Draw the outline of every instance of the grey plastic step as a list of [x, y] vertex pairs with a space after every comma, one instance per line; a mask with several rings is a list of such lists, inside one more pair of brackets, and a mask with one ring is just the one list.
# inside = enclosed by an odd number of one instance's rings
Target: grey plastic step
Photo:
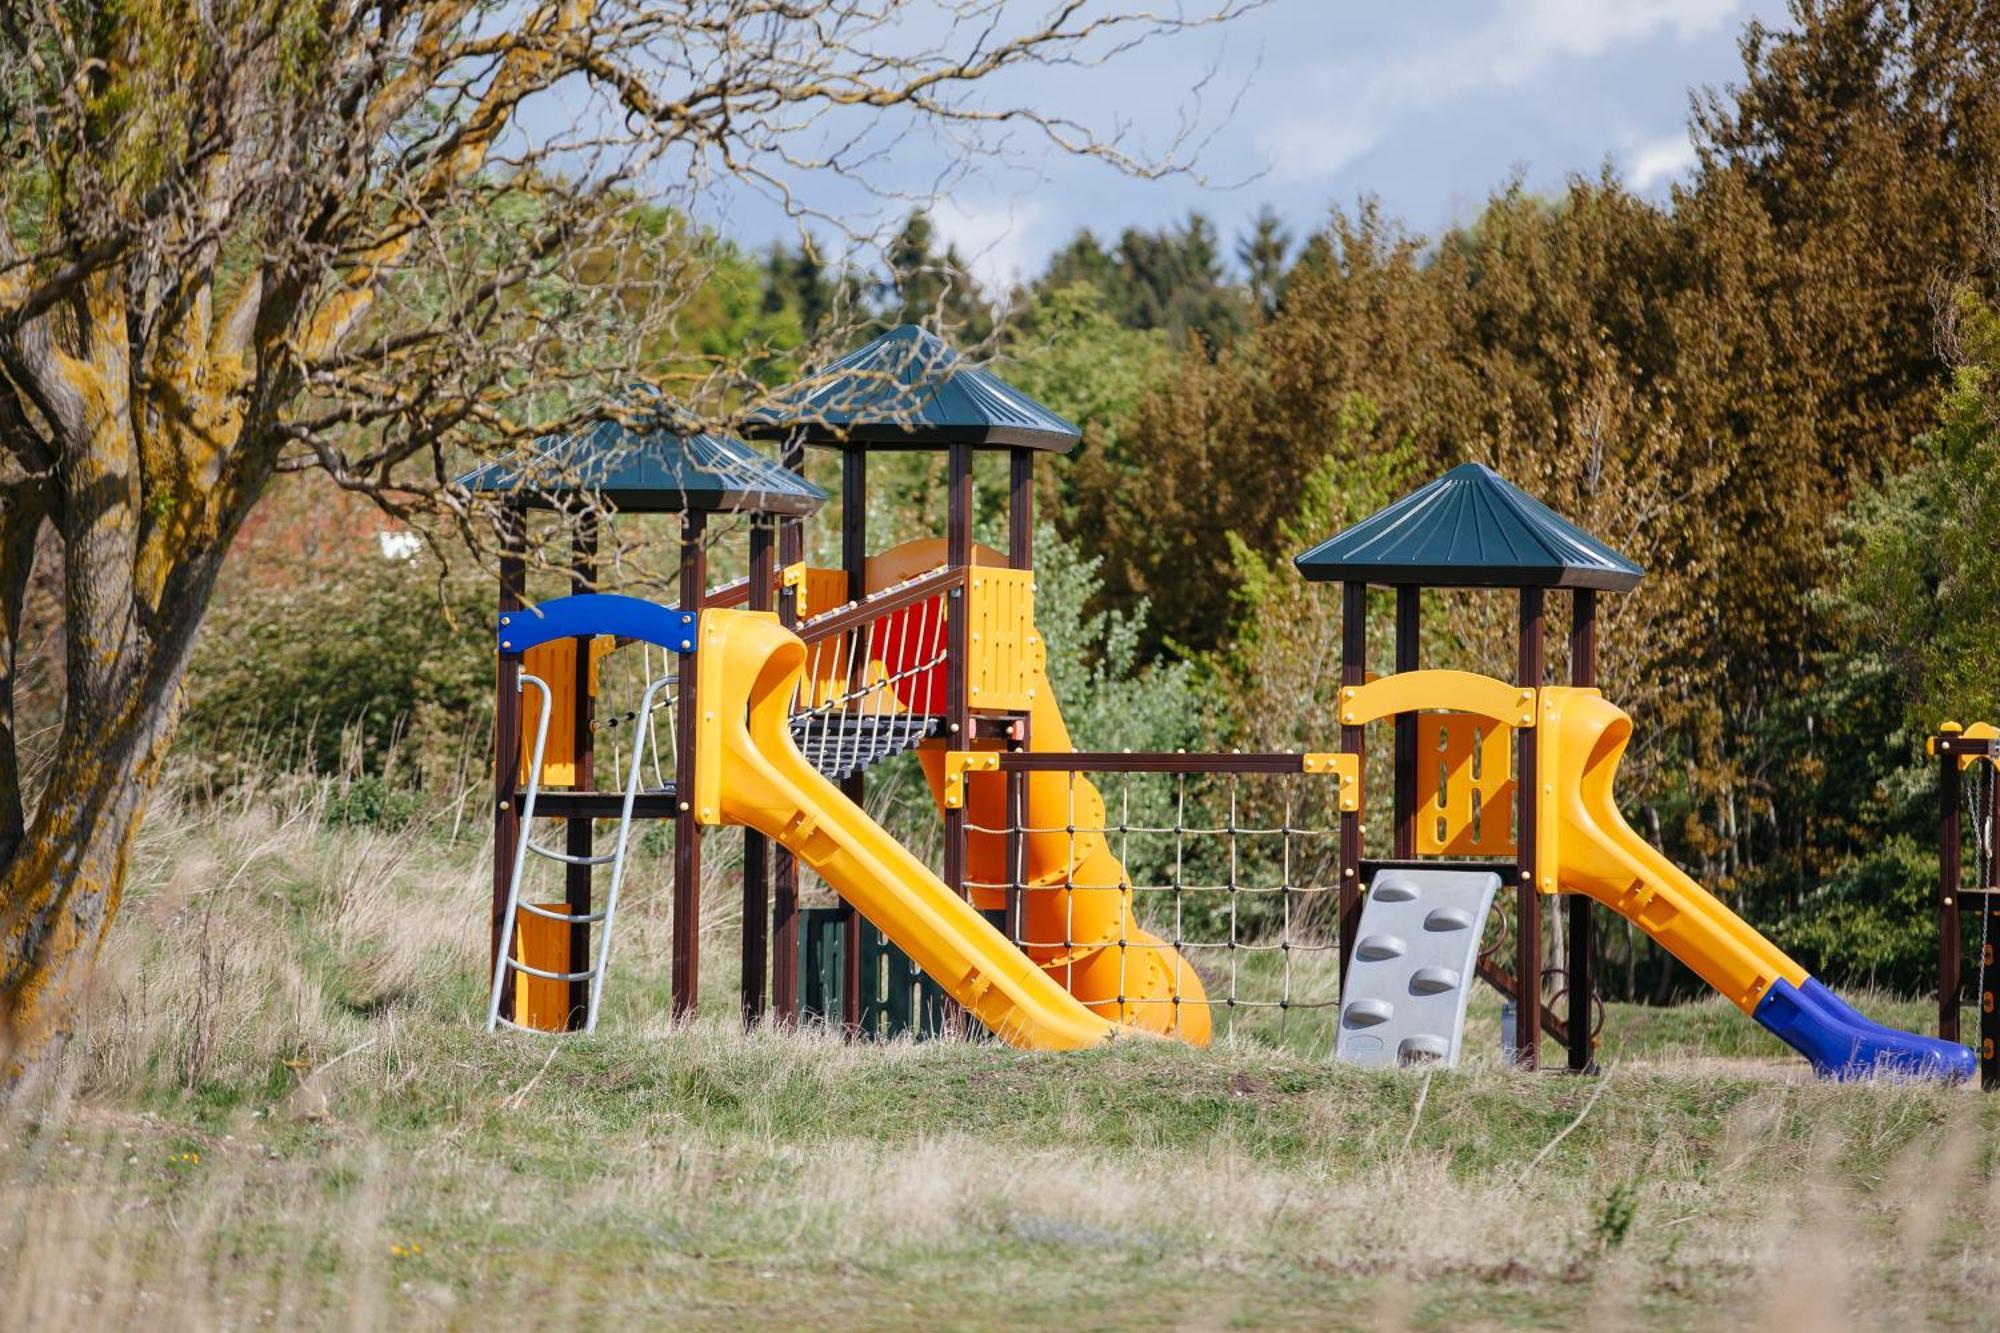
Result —
[[1501, 881], [1497, 873], [1394, 868], [1377, 874], [1364, 903], [1354, 957], [1344, 978], [1336, 1054], [1341, 1061], [1373, 1067], [1419, 1064], [1455, 1065], [1459, 1058], [1468, 1003], [1484, 924]]

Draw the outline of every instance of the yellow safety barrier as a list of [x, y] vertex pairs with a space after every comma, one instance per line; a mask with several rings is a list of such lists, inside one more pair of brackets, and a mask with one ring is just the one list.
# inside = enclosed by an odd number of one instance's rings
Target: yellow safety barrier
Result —
[[1488, 718], [1509, 726], [1534, 726], [1536, 691], [1479, 674], [1452, 670], [1424, 670], [1386, 675], [1364, 685], [1342, 687], [1340, 694], [1339, 721], [1342, 726], [1359, 726], [1402, 713], [1433, 711], [1454, 711]]

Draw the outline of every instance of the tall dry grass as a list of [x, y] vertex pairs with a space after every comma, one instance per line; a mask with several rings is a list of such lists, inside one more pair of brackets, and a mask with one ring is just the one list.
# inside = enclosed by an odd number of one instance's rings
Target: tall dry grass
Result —
[[168, 801], [143, 834], [127, 916], [115, 932], [74, 1048], [55, 1081], [0, 1125], [0, 1327], [24, 1328], [817, 1323], [902, 1326], [1547, 1323], [1702, 1325], [1755, 1318], [1778, 1327], [1989, 1325], [2000, 1274], [1996, 1117], [1990, 1099], [1920, 1086], [1812, 1084], [1789, 1069], [1703, 1055], [1705, 1014], [1684, 1051], [1654, 1030], [1645, 1060], [1619, 1061], [1601, 1084], [1511, 1072], [1485, 1056], [1465, 1070], [1418, 1076], [1358, 1074], [1245, 1038], [1203, 1054], [1152, 1044], [1059, 1059], [958, 1042], [848, 1046], [819, 1033], [743, 1033], [730, 1021], [735, 893], [719, 843], [707, 897], [707, 1020], [679, 1029], [665, 1021], [668, 922], [660, 848], [640, 855], [626, 903], [604, 1036], [581, 1042], [485, 1037], [482, 1016], [489, 851], [448, 806], [397, 832], [331, 825], [328, 786], [304, 781], [199, 804]]

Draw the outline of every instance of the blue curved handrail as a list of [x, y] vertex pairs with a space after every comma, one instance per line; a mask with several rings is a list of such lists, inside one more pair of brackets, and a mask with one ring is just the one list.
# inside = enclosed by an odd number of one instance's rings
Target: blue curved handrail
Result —
[[556, 599], [510, 612], [500, 617], [496, 635], [499, 653], [512, 655], [557, 639], [606, 634], [648, 642], [674, 652], [691, 653], [697, 640], [696, 615], [635, 597], [612, 594], [583, 594]]

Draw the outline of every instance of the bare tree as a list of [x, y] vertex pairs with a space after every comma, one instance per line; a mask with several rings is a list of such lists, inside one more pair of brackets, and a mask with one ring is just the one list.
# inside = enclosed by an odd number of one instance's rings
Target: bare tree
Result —
[[[763, 191], [818, 228], [810, 186], [826, 175], [865, 185], [927, 136], [963, 161], [1026, 142], [1147, 173], [1180, 168], [1177, 145], [1143, 150], [1048, 111], [1003, 100], [1016, 67], [1101, 63], [1150, 38], [1230, 16], [1235, 0], [1195, 16], [1053, 0], [1044, 9], [992, 0], [149, 0], [110, 8], [90, 0], [6, 0], [0, 13], [0, 517], [0, 1088], [11, 1089], [62, 1049], [83, 979], [117, 910], [133, 842], [172, 739], [188, 652], [233, 539], [275, 475], [308, 469], [399, 512], [445, 512], [476, 539], [481, 519], [447, 483], [458, 467], [572, 423], [612, 386], [656, 370], [680, 301], [700, 282], [699, 253], [631, 227], [635, 202], [701, 198], [724, 183]], [[59, 550], [66, 663], [59, 737], [38, 792], [23, 792], [12, 696], [25, 596], [44, 524]], [[689, 398], [740, 396], [747, 383], [729, 363], [680, 364]]]

